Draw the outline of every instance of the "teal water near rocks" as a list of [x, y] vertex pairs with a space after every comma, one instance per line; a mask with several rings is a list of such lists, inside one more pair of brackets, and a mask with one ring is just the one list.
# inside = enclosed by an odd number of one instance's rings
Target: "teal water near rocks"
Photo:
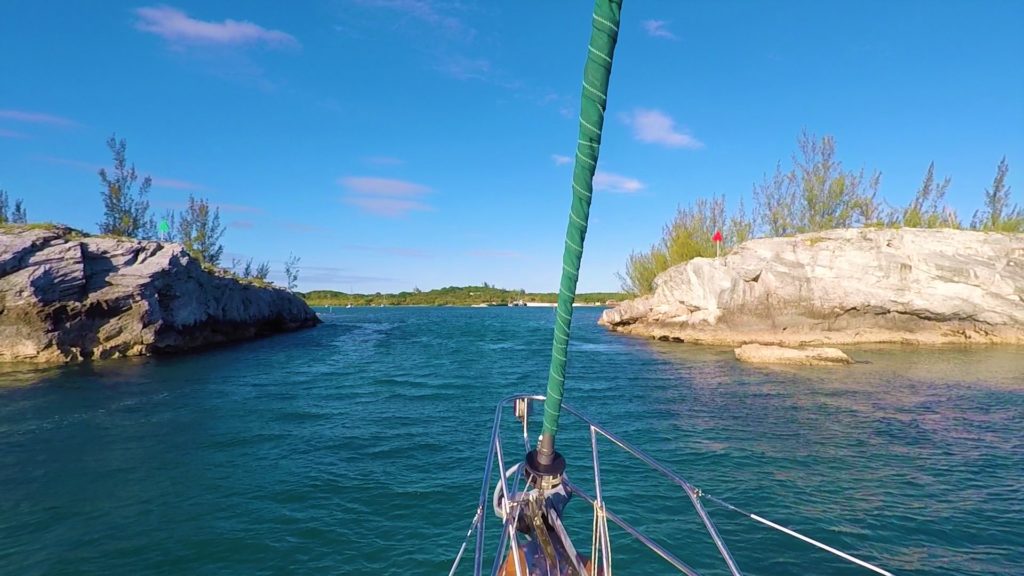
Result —
[[[118, 361], [45, 370], [8, 370], [0, 375], [0, 575], [179, 574], [445, 574], [468, 528], [475, 507], [494, 405], [501, 397], [519, 392], [542, 393], [546, 378], [554, 309], [356, 308], [325, 311], [322, 327], [189, 356]], [[663, 461], [711, 494], [902, 574], [1024, 574], [1024, 353], [1009, 348], [953, 349], [849, 348], [854, 367], [781, 369], [741, 365], [729, 350], [662, 343], [611, 334], [595, 325], [598, 309], [577, 309], [565, 400]], [[629, 465], [606, 476], [609, 507], [662, 540], [702, 574], [725, 573], [684, 496], [654, 475]], [[709, 504], [742, 569], [749, 574], [868, 574], [813, 548]], [[612, 531], [617, 573], [669, 573], [667, 565]], [[583, 438], [564, 424], [558, 440], [574, 476], [587, 477]], [[573, 526], [590, 527], [590, 508], [575, 500]], [[601, 463], [609, 469], [620, 461], [609, 444]]]

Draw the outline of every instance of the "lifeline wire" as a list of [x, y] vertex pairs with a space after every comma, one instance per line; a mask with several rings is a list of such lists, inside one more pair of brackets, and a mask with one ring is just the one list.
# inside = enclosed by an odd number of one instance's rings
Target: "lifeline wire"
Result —
[[697, 491], [699, 495], [708, 499], [728, 509], [740, 514], [748, 517], [760, 523], [799, 539], [870, 570], [885, 576], [895, 576], [887, 571], [813, 539], [798, 533], [790, 529], [770, 521], [764, 518], [740, 509], [720, 499], [705, 493]]

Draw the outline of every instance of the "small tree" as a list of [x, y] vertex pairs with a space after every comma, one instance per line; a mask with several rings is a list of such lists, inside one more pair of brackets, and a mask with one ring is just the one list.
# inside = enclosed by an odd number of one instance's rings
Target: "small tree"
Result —
[[175, 212], [169, 209], [165, 211], [158, 228], [159, 235], [157, 239], [166, 242], [180, 242], [178, 235], [179, 231]]
[[867, 198], [873, 198], [880, 179], [880, 173], [865, 181], [863, 172], [844, 171], [841, 162], [835, 159], [835, 139], [831, 136], [825, 136], [819, 142], [815, 136], [804, 132], [799, 139], [800, 158], [794, 158], [793, 177], [799, 189], [800, 209], [800, 232], [808, 232], [855, 226], [865, 209], [864, 204]]
[[149, 213], [149, 204], [147, 198], [152, 182], [148, 175], [144, 178], [137, 191], [132, 191], [138, 179], [134, 164], [129, 165], [126, 159], [126, 139], [117, 140], [115, 134], [106, 141], [113, 157], [113, 173], [109, 174], [106, 169], [101, 168], [98, 173], [102, 186], [101, 194], [104, 202], [104, 218], [99, 227], [101, 233], [138, 238], [156, 238], [156, 223]]
[[301, 259], [298, 257], [291, 254], [284, 264], [284, 270], [288, 291], [294, 291], [297, 286], [297, 282], [299, 271], [298, 265]]
[[265, 281], [269, 275], [270, 271], [270, 266], [269, 262], [263, 262], [257, 266], [253, 277], [261, 281]]
[[1005, 155], [998, 164], [996, 174], [991, 188], [985, 190], [985, 207], [974, 214], [971, 224], [971, 228], [979, 230], [986, 230], [1010, 232], [1024, 232], [1024, 209], [1018, 206], [1011, 207], [1010, 202], [1011, 188], [1005, 184], [1009, 168]]
[[243, 278], [253, 278], [254, 274], [253, 265], [253, 259], [249, 258], [245, 263], [242, 275]]
[[885, 226], [888, 222], [890, 209], [885, 205], [883, 201], [878, 200], [877, 190], [880, 183], [881, 174], [876, 172], [869, 186], [869, 192], [862, 196], [859, 208], [859, 218], [862, 225], [880, 227]]
[[929, 228], [948, 227], [959, 227], [954, 213], [944, 205], [943, 200], [952, 180], [948, 176], [940, 183], [936, 185], [934, 174], [934, 161], [929, 166], [921, 185], [914, 198], [899, 216], [899, 224], [906, 227]]
[[178, 239], [190, 254], [204, 264], [219, 265], [223, 252], [223, 247], [219, 242], [225, 231], [220, 223], [219, 209], [210, 210], [209, 202], [205, 199], [197, 199], [190, 194], [188, 207], [181, 214], [178, 224]]
[[22, 224], [27, 223], [27, 216], [21, 199], [15, 199], [14, 204], [13, 211], [10, 210], [10, 201], [8, 193], [4, 190], [0, 188], [0, 224], [12, 223], [15, 224]]
[[737, 210], [729, 218], [729, 222], [727, 226], [730, 236], [729, 241], [731, 247], [735, 247], [750, 239], [753, 235], [754, 225], [753, 221], [747, 217], [745, 208], [742, 197], [739, 202]]
[[27, 224], [27, 213], [24, 207], [21, 199], [16, 199], [14, 205], [14, 207], [11, 218], [11, 222], [15, 224]]
[[755, 201], [755, 220], [768, 236], [782, 236], [794, 234], [798, 231], [798, 217], [797, 213], [798, 199], [792, 173], [783, 173], [781, 163], [777, 163], [775, 172], [770, 178], [765, 174], [762, 184], [754, 186], [753, 193]]
[[777, 165], [774, 176], [766, 176], [762, 185], [754, 187], [755, 218], [764, 233], [770, 236], [780, 236], [798, 233], [850, 227], [867, 222], [872, 223], [878, 220], [880, 208], [875, 200], [881, 175], [877, 172], [866, 178], [863, 171], [846, 171], [836, 157], [835, 139], [830, 135], [819, 139], [812, 134], [803, 131], [798, 140], [798, 154], [792, 157], [793, 167], [787, 172], [783, 172], [781, 164]]

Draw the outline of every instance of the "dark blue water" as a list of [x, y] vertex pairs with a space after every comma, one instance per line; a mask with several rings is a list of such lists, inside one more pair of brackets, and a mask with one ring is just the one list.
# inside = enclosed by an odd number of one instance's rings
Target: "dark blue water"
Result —
[[[337, 309], [316, 329], [184, 357], [117, 361], [52, 370], [10, 371], [0, 375], [0, 574], [445, 574], [475, 511], [494, 404], [512, 392], [543, 392], [553, 318], [552, 309]], [[566, 400], [661, 459], [707, 492], [903, 574], [1024, 574], [1024, 354], [1012, 349], [851, 349], [861, 364], [840, 368], [769, 369], [738, 364], [728, 349], [690, 347], [611, 335], [595, 325], [597, 309], [577, 309]], [[685, 497], [652, 473], [627, 465], [607, 474], [609, 508], [672, 545], [673, 551], [707, 574], [723, 572]], [[866, 574], [828, 555], [715, 506], [708, 507], [742, 568], [749, 574]], [[668, 573], [668, 567], [612, 530], [613, 565], [618, 573]], [[564, 424], [559, 443], [570, 459], [570, 474], [586, 479], [587, 454], [572, 454], [586, 439]], [[590, 508], [574, 501], [575, 523], [589, 528]], [[605, 467], [624, 463], [607, 444]]]

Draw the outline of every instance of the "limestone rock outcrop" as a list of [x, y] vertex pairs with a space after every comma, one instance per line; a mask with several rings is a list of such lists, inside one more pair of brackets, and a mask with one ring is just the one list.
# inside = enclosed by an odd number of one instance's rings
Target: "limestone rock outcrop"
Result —
[[819, 365], [839, 365], [852, 364], [853, 360], [839, 349], [824, 347], [790, 348], [778, 346], [755, 344], [747, 344], [733, 350], [737, 360], [749, 363], [802, 365], [806, 366]]
[[102, 237], [85, 237], [65, 227], [41, 228], [21, 227], [0, 231], [0, 361], [58, 362], [175, 352], [318, 325], [317, 315], [300, 298], [283, 289], [249, 283], [207, 271], [178, 244]]
[[664, 340], [733, 345], [748, 343], [799, 345], [830, 343], [999, 343], [1024, 344], [1024, 234], [996, 233], [942, 229], [840, 229], [789, 237], [757, 239], [742, 244], [726, 256], [717, 259], [698, 258], [669, 269], [656, 278], [654, 293], [625, 302], [603, 313], [600, 323], [615, 331], [644, 335]]

